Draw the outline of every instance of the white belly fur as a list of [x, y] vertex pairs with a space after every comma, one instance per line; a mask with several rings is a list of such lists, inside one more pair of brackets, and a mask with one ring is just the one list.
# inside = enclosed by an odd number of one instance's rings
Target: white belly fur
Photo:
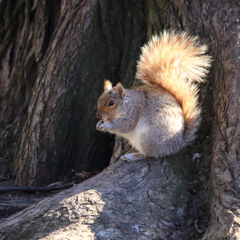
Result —
[[148, 131], [148, 127], [144, 123], [140, 121], [135, 128], [131, 133], [127, 133], [123, 134], [123, 137], [127, 138], [131, 143], [134, 148], [144, 154], [141, 143], [141, 140], [147, 132]]

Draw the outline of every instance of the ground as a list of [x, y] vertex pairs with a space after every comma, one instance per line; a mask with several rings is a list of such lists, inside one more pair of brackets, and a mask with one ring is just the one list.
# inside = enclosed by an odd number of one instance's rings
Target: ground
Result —
[[[14, 191], [1, 191], [1, 188], [4, 188], [15, 187], [11, 180], [6, 179], [8, 178], [1, 177], [0, 180], [0, 223], [2, 219], [7, 217], [17, 212], [18, 212], [32, 204], [33, 204], [49, 196], [51, 196], [57, 193], [62, 190], [46, 191], [36, 191], [32, 192]], [[98, 171], [88, 172], [76, 172], [72, 169], [66, 178], [65, 176], [65, 180], [64, 183], [56, 183], [57, 186], [60, 187], [66, 184], [68, 187], [63, 187], [63, 189], [71, 186], [74, 184], [77, 184], [87, 179], [92, 177], [98, 173]]]
[[[59, 191], [49, 192], [43, 192], [27, 193], [19, 191], [10, 191], [8, 192], [0, 192], [0, 221], [4, 218], [5, 218], [17, 212], [18, 212], [32, 204], [37, 202], [41, 200], [46, 197], [56, 194]], [[14, 186], [11, 181], [0, 181], [0, 188], [3, 187], [14, 187]]]

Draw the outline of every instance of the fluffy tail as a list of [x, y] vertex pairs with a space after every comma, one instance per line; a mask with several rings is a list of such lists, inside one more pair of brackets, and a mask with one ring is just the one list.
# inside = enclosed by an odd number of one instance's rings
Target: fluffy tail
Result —
[[211, 57], [205, 54], [207, 50], [206, 45], [200, 45], [197, 37], [190, 37], [186, 32], [180, 33], [165, 31], [159, 36], [153, 36], [149, 43], [143, 46], [141, 55], [137, 67], [136, 77], [148, 84], [157, 84], [171, 93], [175, 97], [182, 107], [185, 120], [185, 128], [184, 139], [186, 144], [194, 140], [196, 132], [200, 124], [200, 108], [198, 105], [198, 87], [195, 83], [203, 82], [202, 78], [206, 76], [211, 62]]

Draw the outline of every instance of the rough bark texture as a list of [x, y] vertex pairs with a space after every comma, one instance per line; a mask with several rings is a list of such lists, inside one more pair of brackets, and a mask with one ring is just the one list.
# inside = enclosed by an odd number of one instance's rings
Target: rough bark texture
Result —
[[[204, 230], [206, 226], [206, 219], [210, 214], [210, 222], [202, 239], [208, 240], [225, 239], [240, 239], [239, 230], [240, 191], [239, 186], [240, 111], [239, 44], [239, 17], [240, 7], [237, 0], [201, 1], [197, 0], [115, 1], [94, 0], [86, 1], [63, 1], [53, 5], [48, 1], [25, 1], [11, 6], [9, 1], [0, 1], [1, 13], [5, 13], [4, 23], [0, 30], [5, 37], [1, 40], [0, 49], [2, 65], [0, 72], [1, 96], [0, 120], [4, 129], [0, 133], [0, 162], [8, 162], [18, 185], [43, 185], [55, 181], [69, 169], [85, 170], [92, 167], [102, 168], [111, 156], [110, 135], [95, 132], [95, 103], [102, 90], [102, 80], [108, 78], [115, 83], [121, 81], [126, 87], [132, 84], [140, 46], [152, 34], [164, 28], [184, 29], [201, 36], [202, 41], [208, 42], [214, 61], [210, 79], [201, 89], [201, 102], [203, 106], [203, 124], [198, 142], [177, 156], [173, 156], [161, 161], [140, 161], [129, 164], [118, 162], [102, 173], [82, 184], [43, 201], [3, 221], [1, 225], [1, 239], [53, 239], [77, 237], [87, 239], [137, 239], [199, 239], [203, 234], [196, 234], [198, 226]], [[189, 170], [194, 153], [202, 153], [200, 165], [193, 171]], [[210, 157], [211, 162], [210, 183], [208, 180]], [[45, 17], [55, 9], [51, 23], [51, 17]], [[20, 36], [21, 41], [9, 41]], [[12, 33], [10, 26], [16, 27]], [[6, 128], [4, 126], [16, 121]]]
[[[240, 107], [240, 71], [239, 24], [240, 3], [237, 1], [221, 1], [217, 10], [214, 5], [208, 6], [209, 15], [214, 9], [215, 13], [211, 19], [212, 23], [211, 32], [215, 31], [215, 34], [211, 34], [212, 38], [211, 44], [216, 61], [214, 69], [214, 76], [213, 91], [215, 115], [213, 127], [213, 145], [212, 154], [211, 177], [211, 215], [211, 220], [208, 229], [202, 239], [240, 239], [240, 217], [239, 213], [240, 205], [240, 184], [239, 180], [240, 166]], [[219, 23], [224, 19], [224, 27]]]
[[[13, 48], [10, 46], [2, 61], [5, 67], [1, 69], [2, 79], [2, 85], [1, 116], [5, 116], [2, 124], [10, 123], [16, 119], [14, 124], [3, 133], [2, 156], [8, 161], [16, 183], [20, 186], [31, 185], [43, 186], [59, 179], [59, 176], [66, 175], [67, 171], [73, 169], [78, 170], [101, 169], [108, 164], [113, 148], [109, 142], [112, 136], [97, 132], [95, 127], [97, 120], [95, 116], [96, 101], [103, 88], [103, 80], [109, 78], [115, 83], [121, 80], [129, 85], [133, 82], [136, 62], [141, 46], [144, 41], [146, 34], [142, 29], [143, 18], [141, 14], [140, 4], [133, 5], [130, 1], [115, 2], [103, 1], [64, 1], [59, 5], [52, 6], [48, 1], [35, 1], [34, 6], [29, 6], [31, 1], [21, 1], [20, 7], [13, 5], [14, 11], [25, 9], [23, 23], [18, 25], [21, 29], [16, 32], [30, 38], [29, 43], [23, 38], [15, 44], [32, 56], [14, 65], [12, 69], [8, 66], [12, 63], [7, 53]], [[21, 83], [35, 82], [30, 91], [28, 99], [18, 100], [17, 96], [23, 96], [21, 92], [8, 86], [13, 83], [27, 93], [28, 87]], [[8, 30], [7, 19], [15, 19], [8, 10], [8, 1], [2, 3], [2, 7], [10, 16], [4, 18], [6, 27], [4, 29]], [[33, 76], [20, 81], [26, 74], [21, 72], [29, 69]], [[12, 50], [16, 57], [22, 57], [23, 53]], [[28, 62], [29, 60], [33, 65], [37, 58], [39, 62], [34, 69]], [[57, 10], [56, 17], [51, 19], [52, 14], [47, 13]], [[25, 104], [26, 106], [19, 114], [19, 108]], [[52, 30], [50, 36], [46, 30]], [[56, 26], [50, 26], [55, 23], [54, 19], [56, 19]], [[28, 50], [28, 44], [33, 48]], [[49, 47], [43, 50], [43, 45]], [[16, 71], [15, 78], [11, 77]], [[45, 38], [50, 38], [46, 43]], [[2, 46], [7, 45], [3, 41]], [[15, 118], [18, 112], [19, 118]], [[11, 112], [13, 107], [15, 112]]]
[[144, 239], [148, 240], [159, 239], [198, 239], [199, 235], [192, 224], [195, 220], [195, 212], [190, 212], [186, 210], [192, 207], [192, 202], [189, 203], [189, 182], [190, 170], [188, 161], [180, 163], [174, 159], [162, 162], [158, 160], [147, 161], [145, 160], [129, 164], [119, 161], [98, 175], [71, 189], [62, 192], [50, 198], [48, 198], [26, 209], [22, 212], [12, 216], [0, 224], [0, 239], [82, 239], [86, 240], [91, 239]]
[[0, 77], [0, 127], [3, 127], [13, 122], [18, 115], [21, 108], [31, 97], [34, 84], [38, 75], [42, 61], [57, 23], [59, 16], [61, 1], [56, 2], [54, 5], [52, 1], [27, 1], [22, 0], [18, 1], [0, 1], [0, 22], [1, 26], [0, 31], [0, 56], [1, 60]]
[[182, 23], [185, 28], [195, 28], [201, 31], [205, 35], [209, 37], [209, 42], [214, 60], [212, 73], [213, 77], [212, 87], [213, 89], [213, 109], [214, 113], [212, 142], [213, 146], [212, 150], [211, 181], [209, 182], [210, 204], [210, 211], [211, 219], [207, 231], [202, 239], [240, 239], [240, 221], [239, 214], [240, 200], [239, 169], [239, 158], [240, 146], [239, 142], [240, 136], [240, 113], [239, 108], [240, 100], [240, 81], [239, 72], [240, 68], [239, 49], [239, 18], [240, 6], [239, 1], [204, 1], [200, 3], [199, 1], [185, 1], [185, 5], [178, 1], [174, 1], [182, 17]]

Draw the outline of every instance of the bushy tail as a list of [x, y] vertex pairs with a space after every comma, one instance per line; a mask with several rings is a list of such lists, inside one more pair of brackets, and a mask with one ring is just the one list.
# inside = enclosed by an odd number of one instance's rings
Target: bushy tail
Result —
[[148, 84], [157, 84], [171, 93], [175, 97], [182, 107], [185, 120], [185, 130], [184, 139], [186, 144], [194, 140], [196, 132], [200, 123], [200, 109], [198, 105], [198, 87], [196, 82], [200, 83], [206, 75], [211, 62], [211, 57], [205, 54], [207, 50], [206, 45], [199, 44], [198, 37], [192, 37], [185, 33], [177, 33], [173, 31], [165, 31], [159, 36], [153, 36], [149, 43], [143, 46], [141, 55], [137, 67], [136, 77]]

